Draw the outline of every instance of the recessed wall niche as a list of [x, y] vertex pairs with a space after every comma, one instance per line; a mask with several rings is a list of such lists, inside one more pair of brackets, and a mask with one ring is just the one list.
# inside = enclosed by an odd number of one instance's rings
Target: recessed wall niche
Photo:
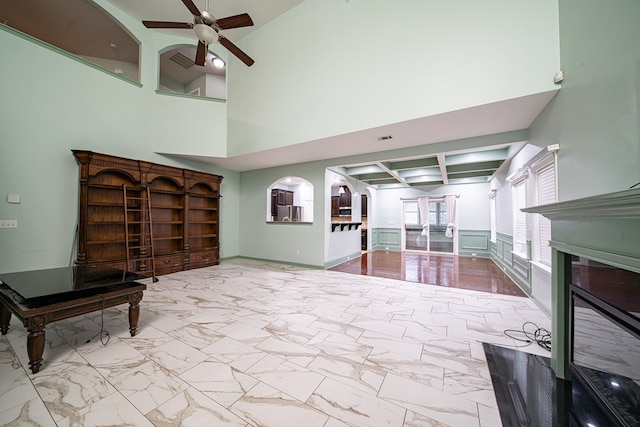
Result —
[[214, 52], [207, 51], [204, 67], [194, 63], [196, 56], [196, 45], [176, 45], [164, 49], [160, 52], [159, 61], [159, 76], [158, 91], [219, 99], [226, 99], [226, 62]]
[[280, 179], [271, 184], [267, 189], [267, 204], [266, 221], [269, 222], [313, 223], [313, 205], [314, 201], [313, 194], [313, 184], [303, 178], [294, 176], [289, 176]]
[[69, 53], [75, 58], [79, 58], [133, 81], [140, 82], [139, 70], [140, 42], [115, 18], [92, 1], [86, 0], [67, 0], [63, 2], [40, 0], [2, 0], [0, 4], [0, 15], [4, 24]]

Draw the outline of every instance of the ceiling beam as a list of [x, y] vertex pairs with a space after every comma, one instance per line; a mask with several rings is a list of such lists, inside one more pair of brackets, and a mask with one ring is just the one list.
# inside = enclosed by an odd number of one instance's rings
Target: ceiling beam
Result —
[[443, 184], [448, 184], [448, 178], [446, 164], [445, 154], [441, 153], [440, 153], [438, 154], [437, 155], [437, 159], [440, 170], [442, 177]]
[[387, 167], [388, 163], [386, 162], [384, 163], [380, 162], [379, 161], [378, 166], [385, 170], [388, 174], [396, 180], [396, 181], [404, 186], [409, 187], [409, 186], [402, 177], [401, 177], [394, 172], [394, 171]]

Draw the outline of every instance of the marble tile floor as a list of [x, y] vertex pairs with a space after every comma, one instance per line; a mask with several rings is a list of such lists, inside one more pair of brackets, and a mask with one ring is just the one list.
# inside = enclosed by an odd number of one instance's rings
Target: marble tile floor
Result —
[[[129, 425], [136, 426], [283, 426], [325, 427], [364, 426], [415, 427], [419, 426], [492, 427], [501, 425], [482, 342], [518, 349], [519, 344], [504, 334], [504, 329], [519, 329], [527, 320], [549, 329], [550, 321], [529, 298], [414, 283], [390, 279], [235, 258], [216, 266], [161, 276], [158, 283], [149, 283], [142, 302], [138, 336], [128, 336], [127, 304], [48, 325], [43, 368], [36, 375], [27, 370], [26, 330], [13, 316], [8, 334], [0, 338], [0, 425], [65, 426]], [[548, 352], [535, 345], [520, 350], [549, 357]], [[101, 324], [110, 336], [100, 336]]]

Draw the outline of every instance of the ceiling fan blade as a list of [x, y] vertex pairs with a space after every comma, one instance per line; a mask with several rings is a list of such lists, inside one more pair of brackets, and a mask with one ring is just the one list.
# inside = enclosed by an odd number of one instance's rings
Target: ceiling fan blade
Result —
[[155, 28], [178, 29], [192, 29], [192, 24], [187, 23], [175, 22], [153, 21], [142, 21], [143, 25], [147, 28]]
[[201, 42], [199, 42], [197, 47], [197, 51], [195, 60], [195, 64], [200, 66], [204, 66], [206, 58], [207, 48], [205, 44]]
[[192, 15], [197, 16], [201, 16], [201, 12], [193, 2], [192, 0], [182, 0], [183, 4], [187, 7], [192, 14]]
[[216, 20], [216, 25], [221, 29], [229, 29], [236, 28], [240, 27], [253, 26], [254, 24], [251, 18], [246, 12], [242, 14], [236, 15]]
[[219, 42], [228, 50], [234, 55], [248, 66], [252, 66], [255, 61], [251, 58], [244, 52], [229, 40], [225, 37], [219, 34]]

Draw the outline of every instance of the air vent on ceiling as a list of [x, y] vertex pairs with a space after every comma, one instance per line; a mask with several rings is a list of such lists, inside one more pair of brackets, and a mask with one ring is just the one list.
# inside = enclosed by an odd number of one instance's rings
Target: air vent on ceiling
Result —
[[187, 69], [191, 68], [194, 64], [194, 60], [181, 53], [182, 52], [178, 52], [169, 58], [169, 59], [173, 61], [181, 66], [186, 69]]
[[380, 136], [375, 139], [378, 141], [385, 141], [393, 139], [393, 136], [391, 135], [383, 135], [385, 136]]

